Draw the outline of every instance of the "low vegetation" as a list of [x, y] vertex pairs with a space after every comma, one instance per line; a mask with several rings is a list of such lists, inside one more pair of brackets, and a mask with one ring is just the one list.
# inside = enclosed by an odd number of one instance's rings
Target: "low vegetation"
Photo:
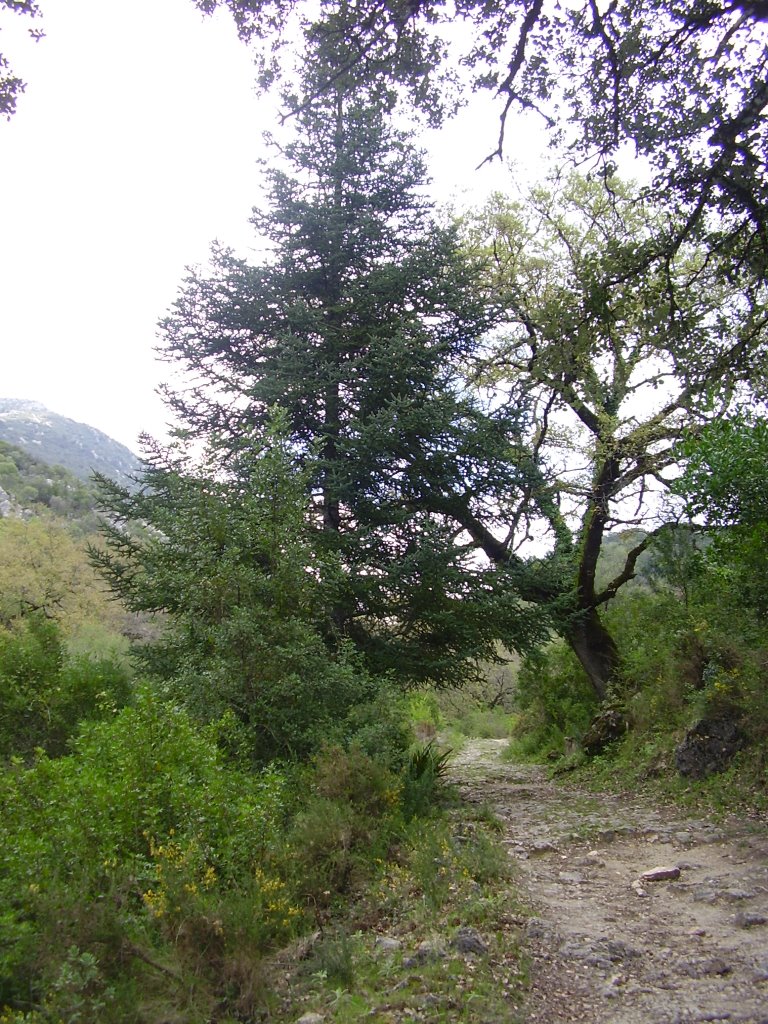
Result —
[[[221, 748], [227, 720], [202, 727], [151, 688], [138, 685], [129, 696], [113, 686], [112, 694], [79, 691], [80, 728], [63, 754], [59, 728], [54, 738], [34, 734], [61, 756], [29, 750], [28, 737], [7, 763], [0, 787], [3, 915], [0, 996], [6, 1024], [58, 1024], [62, 1021], [237, 1021], [268, 1012], [273, 1020], [293, 1020], [301, 1007], [333, 1008], [337, 1020], [359, 1020], [379, 1005], [421, 1005], [427, 992], [446, 1013], [471, 994], [488, 1010], [520, 991], [521, 966], [515, 943], [494, 939], [515, 912], [506, 879], [507, 859], [481, 824], [445, 812], [437, 799], [446, 757], [432, 745], [380, 750], [375, 760], [350, 735], [344, 744], [323, 747], [304, 765], [241, 766]], [[476, 962], [450, 945], [461, 927], [481, 928], [490, 951]], [[393, 1004], [390, 989], [395, 975], [404, 982]], [[383, 934], [392, 944], [376, 945]]]
[[[753, 533], [740, 542], [737, 533], [704, 534], [683, 526], [661, 534], [646, 568], [634, 587], [613, 602], [606, 615], [615, 633], [622, 636], [624, 652], [620, 676], [610, 695], [609, 706], [622, 715], [626, 730], [595, 758], [586, 758], [580, 743], [599, 708], [578, 664], [568, 650], [556, 642], [527, 659], [521, 671], [515, 700], [520, 716], [513, 732], [509, 756], [549, 760], [558, 771], [578, 769], [579, 777], [591, 778], [596, 784], [631, 789], [646, 787], [684, 802], [697, 802], [730, 810], [768, 805], [768, 689], [768, 639], [762, 607], [764, 589], [745, 586], [745, 577], [754, 582]], [[715, 772], [700, 781], [680, 776], [674, 752], [690, 727], [725, 715], [743, 732], [743, 746], [725, 772]]]

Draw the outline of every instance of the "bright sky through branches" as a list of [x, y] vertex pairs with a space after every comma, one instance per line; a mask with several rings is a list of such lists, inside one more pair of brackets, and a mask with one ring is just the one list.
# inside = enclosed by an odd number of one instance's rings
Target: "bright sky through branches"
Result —
[[[39, 400], [55, 411], [96, 426], [134, 449], [141, 429], [160, 435], [167, 416], [154, 390], [168, 369], [155, 359], [156, 324], [172, 302], [187, 265], [204, 262], [213, 238], [245, 252], [256, 243], [247, 216], [259, 197], [258, 157], [266, 155], [260, 133], [273, 122], [274, 103], [255, 94], [252, 62], [226, 14], [204, 20], [189, 0], [133, 0], [129, 5], [96, 0], [56, 0], [43, 7], [45, 38], [35, 45], [27, 41], [25, 20], [3, 15], [2, 48], [28, 85], [11, 122], [0, 122], [0, 330], [3, 369], [0, 396]], [[495, 111], [486, 96], [473, 109], [429, 142], [438, 198], [477, 190], [479, 199], [502, 180], [497, 170], [473, 171], [496, 139]], [[523, 158], [544, 146], [510, 136], [510, 156]]]

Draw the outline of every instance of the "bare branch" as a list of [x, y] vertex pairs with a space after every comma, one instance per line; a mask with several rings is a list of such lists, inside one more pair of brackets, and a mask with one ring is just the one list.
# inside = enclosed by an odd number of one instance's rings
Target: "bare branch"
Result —
[[595, 607], [599, 607], [615, 597], [620, 588], [635, 577], [636, 564], [641, 554], [648, 548], [664, 527], [663, 526], [650, 533], [637, 545], [630, 550], [627, 554], [624, 567], [620, 573], [595, 597], [594, 602]]

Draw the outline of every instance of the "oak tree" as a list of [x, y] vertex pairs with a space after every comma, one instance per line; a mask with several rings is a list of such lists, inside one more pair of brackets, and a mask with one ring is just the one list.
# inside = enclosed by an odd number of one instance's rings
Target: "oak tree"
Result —
[[[670, 237], [678, 237], [678, 225], [617, 179], [605, 184], [574, 177], [554, 190], [535, 189], [525, 204], [496, 197], [468, 230], [471, 245], [485, 246], [494, 261], [492, 292], [504, 312], [506, 327], [497, 329], [478, 365], [478, 382], [493, 388], [500, 404], [532, 405], [534, 414], [526, 437], [530, 487], [512, 495], [495, 522], [482, 515], [468, 516], [456, 505], [453, 512], [488, 558], [499, 564], [519, 558], [518, 545], [530, 537], [547, 546], [547, 555], [532, 561], [548, 571], [549, 600], [559, 609], [559, 630], [572, 646], [600, 698], [604, 696], [619, 667], [619, 652], [601, 617], [601, 610], [631, 578], [660, 521], [660, 501], [685, 458], [679, 443], [683, 437], [694, 437], [735, 406], [766, 357], [768, 338], [768, 296], [764, 284], [728, 272], [716, 255], [694, 241], [670, 246]], [[615, 577], [601, 584], [597, 562], [609, 531], [630, 526], [648, 531], [630, 551]], [[531, 600], [541, 600], [541, 594], [524, 590]]]

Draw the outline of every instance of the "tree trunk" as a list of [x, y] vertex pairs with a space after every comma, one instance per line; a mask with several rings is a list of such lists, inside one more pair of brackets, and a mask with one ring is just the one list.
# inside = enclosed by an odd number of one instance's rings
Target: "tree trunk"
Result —
[[617, 647], [612, 637], [602, 622], [596, 608], [589, 608], [577, 613], [565, 637], [585, 671], [599, 700], [605, 700], [610, 683], [617, 677], [619, 661]]

